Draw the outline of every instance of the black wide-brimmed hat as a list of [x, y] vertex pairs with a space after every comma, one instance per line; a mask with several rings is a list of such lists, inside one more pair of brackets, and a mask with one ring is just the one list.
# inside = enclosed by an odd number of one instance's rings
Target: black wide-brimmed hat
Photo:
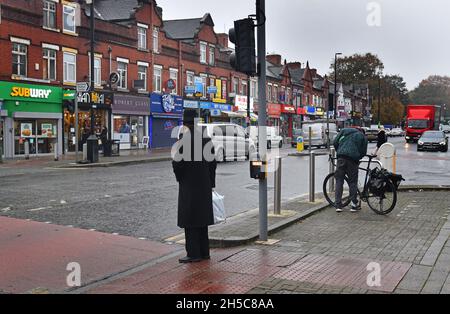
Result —
[[183, 114], [183, 123], [185, 124], [189, 124], [194, 125], [195, 123], [195, 119], [198, 118], [198, 112], [195, 110], [190, 109], [186, 109]]

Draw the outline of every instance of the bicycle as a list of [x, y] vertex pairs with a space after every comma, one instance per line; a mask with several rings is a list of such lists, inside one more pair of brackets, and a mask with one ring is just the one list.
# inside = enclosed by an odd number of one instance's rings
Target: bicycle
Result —
[[[361, 161], [360, 163], [368, 163], [367, 168], [358, 167], [360, 171], [366, 172], [363, 189], [358, 186], [359, 206], [364, 202], [368, 204], [371, 210], [372, 210], [379, 215], [388, 215], [393, 211], [397, 203], [397, 187], [390, 178], [382, 174], [382, 171], [377, 168], [371, 169], [372, 164], [376, 163], [382, 168], [381, 162], [373, 160], [378, 156], [366, 155], [370, 159], [367, 161]], [[325, 198], [331, 206], [336, 207], [335, 198], [335, 191], [333, 188], [335, 181], [335, 172], [330, 174], [325, 178], [323, 188]], [[349, 193], [349, 180], [347, 176], [345, 178], [343, 201], [342, 203], [343, 207], [347, 207], [351, 201]], [[330, 154], [330, 162], [333, 162], [334, 168], [336, 170], [336, 162], [337, 158], [333, 158]]]

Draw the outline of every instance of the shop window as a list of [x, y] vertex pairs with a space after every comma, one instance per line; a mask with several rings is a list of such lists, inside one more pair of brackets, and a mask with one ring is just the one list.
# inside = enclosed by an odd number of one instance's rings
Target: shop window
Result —
[[15, 155], [25, 155], [25, 143], [29, 142], [29, 155], [50, 154], [54, 153], [55, 144], [58, 138], [57, 129], [57, 120], [48, 120], [40, 119], [38, 120], [16, 120], [14, 124], [15, 146]]
[[53, 81], [57, 80], [56, 79], [56, 51], [51, 49], [43, 49], [43, 79]]
[[52, 29], [56, 29], [56, 3], [52, 1], [47, 0], [43, 0], [43, 27], [46, 28]]
[[12, 74], [13, 74], [25, 77], [27, 76], [27, 45], [18, 43], [13, 43], [13, 48], [12, 52], [13, 56], [13, 69]]

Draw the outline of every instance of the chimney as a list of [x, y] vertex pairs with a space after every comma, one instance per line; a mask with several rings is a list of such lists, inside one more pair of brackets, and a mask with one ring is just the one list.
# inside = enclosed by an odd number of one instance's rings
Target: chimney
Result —
[[291, 69], [301, 69], [301, 62], [291, 62], [286, 65]]
[[219, 33], [218, 35], [217, 33], [218, 43], [218, 44], [224, 48], [228, 48], [229, 38], [228, 34], [224, 33]]
[[271, 63], [275, 65], [280, 66], [282, 65], [282, 59], [281, 55], [275, 54], [271, 54], [266, 56], [266, 60]]

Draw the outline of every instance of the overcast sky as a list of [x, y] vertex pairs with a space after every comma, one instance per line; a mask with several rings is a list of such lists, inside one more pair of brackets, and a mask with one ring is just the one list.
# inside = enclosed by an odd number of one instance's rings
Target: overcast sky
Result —
[[[409, 89], [415, 88], [421, 80], [433, 74], [450, 75], [450, 0], [380, 0], [376, 1], [362, 0], [267, 0], [267, 52], [280, 54], [289, 61], [310, 62], [310, 66], [318, 69], [319, 73], [324, 74], [328, 73], [330, 64], [336, 52], [347, 54], [371, 52], [377, 54], [385, 64], [385, 73], [403, 75]], [[165, 20], [174, 19], [200, 17], [207, 12], [211, 13], [215, 24], [216, 32], [228, 32], [235, 19], [243, 18], [255, 12], [255, 0], [157, 0], [158, 4], [163, 7]]]

